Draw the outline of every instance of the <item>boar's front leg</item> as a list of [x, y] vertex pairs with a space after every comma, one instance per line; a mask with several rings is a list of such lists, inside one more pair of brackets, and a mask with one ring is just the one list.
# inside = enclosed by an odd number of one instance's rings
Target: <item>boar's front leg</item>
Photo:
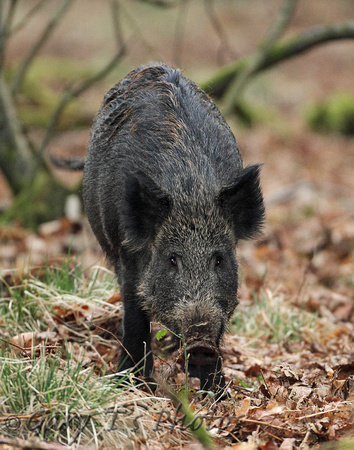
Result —
[[139, 172], [134, 176], [130, 176], [126, 181], [125, 187], [124, 204], [122, 208], [120, 220], [124, 236], [124, 246], [120, 249], [121, 269], [116, 272], [121, 283], [124, 306], [123, 331], [123, 346], [120, 357], [118, 370], [122, 370], [134, 367], [146, 376], [150, 376], [153, 369], [153, 358], [151, 350], [150, 321], [148, 315], [141, 307], [141, 298], [138, 294], [138, 287], [141, 281], [144, 266], [148, 264], [150, 256], [149, 244], [153, 241], [159, 228], [168, 215], [171, 209], [171, 199], [161, 191], [151, 179], [143, 173]]
[[117, 277], [120, 283], [123, 300], [124, 311], [123, 318], [123, 335], [122, 346], [118, 364], [118, 371], [129, 369], [136, 371], [144, 376], [150, 377], [153, 370], [153, 357], [151, 353], [150, 319], [146, 311], [141, 308], [141, 298], [138, 294], [139, 278], [138, 262], [139, 256], [134, 255], [122, 249], [121, 253], [120, 268], [116, 267]]
[[121, 351], [118, 366], [118, 371], [129, 369], [136, 370], [144, 376], [151, 376], [153, 368], [153, 357], [151, 353], [150, 321], [146, 312], [142, 310], [139, 304], [139, 299], [135, 291], [131, 286], [123, 285], [123, 301], [124, 305], [123, 328], [123, 338]]

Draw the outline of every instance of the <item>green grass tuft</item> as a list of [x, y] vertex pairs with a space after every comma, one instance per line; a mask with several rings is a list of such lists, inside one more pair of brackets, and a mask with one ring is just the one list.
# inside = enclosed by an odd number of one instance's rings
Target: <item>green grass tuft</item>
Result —
[[303, 335], [301, 330], [315, 327], [317, 318], [315, 315], [285, 301], [282, 295], [273, 295], [269, 290], [259, 296], [253, 295], [254, 304], [243, 306], [237, 309], [231, 323], [231, 332], [240, 335], [253, 338], [264, 338], [270, 343], [275, 343], [279, 344], [296, 342], [301, 340]]

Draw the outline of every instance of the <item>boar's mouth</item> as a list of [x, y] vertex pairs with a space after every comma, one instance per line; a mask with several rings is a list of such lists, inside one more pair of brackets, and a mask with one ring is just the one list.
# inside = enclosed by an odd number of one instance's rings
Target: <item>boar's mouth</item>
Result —
[[[207, 366], [215, 364], [218, 359], [220, 355], [217, 349], [205, 343], [201, 342], [196, 342], [186, 347], [186, 354], [189, 355], [188, 364], [194, 366]], [[184, 363], [184, 354], [182, 357]]]
[[225, 386], [225, 380], [222, 371], [222, 358], [219, 349], [208, 343], [200, 341], [196, 341], [186, 347], [186, 351], [181, 355], [180, 362], [185, 363], [185, 354], [188, 355], [188, 371], [190, 376], [200, 378], [200, 388], [203, 390], [216, 390], [217, 394], [217, 398], [222, 398], [222, 392]]

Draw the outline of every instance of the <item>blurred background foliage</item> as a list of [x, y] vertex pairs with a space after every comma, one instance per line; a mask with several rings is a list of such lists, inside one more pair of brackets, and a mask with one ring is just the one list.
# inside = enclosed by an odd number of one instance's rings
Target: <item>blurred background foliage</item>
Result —
[[[352, 135], [354, 128], [353, 76], [354, 5], [350, 0], [308, 2], [304, 0], [131, 0], [0, 0], [0, 153], [2, 222], [19, 221], [26, 226], [32, 227], [62, 215], [67, 196], [80, 190], [80, 176], [58, 173], [49, 162], [49, 154], [65, 157], [83, 157], [88, 140], [90, 125], [105, 92], [131, 69], [154, 60], [178, 66], [213, 97], [235, 131], [242, 138], [244, 127], [252, 127], [252, 133], [265, 126], [276, 130], [283, 135], [290, 132], [290, 123], [322, 133]], [[263, 159], [260, 149], [256, 159]]]

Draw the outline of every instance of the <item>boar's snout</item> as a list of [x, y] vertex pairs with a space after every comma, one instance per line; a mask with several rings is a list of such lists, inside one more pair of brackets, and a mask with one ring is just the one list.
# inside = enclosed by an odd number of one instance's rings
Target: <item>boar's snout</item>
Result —
[[[224, 325], [222, 313], [216, 306], [212, 305], [208, 308], [197, 302], [184, 307], [183, 327], [185, 339], [185, 350], [181, 348], [181, 360], [183, 367], [187, 368], [189, 375], [200, 379], [200, 389], [208, 391], [213, 390], [220, 393], [225, 386], [225, 380], [222, 371], [222, 358], [219, 346], [220, 337], [222, 336]], [[184, 360], [187, 356], [187, 361]]]
[[184, 336], [185, 342], [185, 349], [181, 347], [180, 360], [184, 367], [188, 366], [189, 375], [200, 379], [200, 385], [201, 389], [208, 390], [213, 386], [218, 386], [223, 387], [225, 383], [222, 373], [222, 359], [219, 347], [219, 342], [223, 333], [224, 323], [223, 312], [216, 303], [211, 301], [208, 302], [200, 296], [198, 300], [186, 302], [181, 302], [174, 311], [174, 318], [180, 321], [181, 332]]

